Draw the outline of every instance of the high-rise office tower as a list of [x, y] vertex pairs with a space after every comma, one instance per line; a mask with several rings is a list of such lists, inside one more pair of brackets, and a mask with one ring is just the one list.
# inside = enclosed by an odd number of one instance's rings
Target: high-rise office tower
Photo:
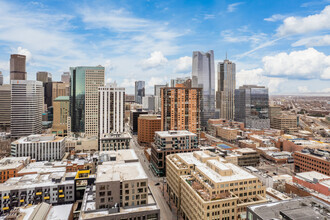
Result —
[[69, 90], [70, 85], [68, 83], [58, 82], [47, 82], [43, 84], [44, 86], [44, 103], [47, 104], [47, 107], [53, 106], [53, 102], [57, 97], [62, 96], [69, 96], [70, 91]]
[[215, 117], [215, 82], [214, 59], [214, 55], [213, 50], [209, 50], [211, 51], [205, 53], [198, 51], [193, 51], [192, 78], [192, 87], [198, 87], [203, 89], [202, 91], [203, 95], [202, 102], [201, 125], [206, 128], [208, 120]]
[[10, 60], [10, 80], [25, 80], [27, 79], [26, 66], [26, 56], [24, 55], [16, 54], [12, 54]]
[[144, 110], [158, 112], [159, 110], [159, 97], [157, 96], [152, 95], [148, 96], [142, 97], [142, 107]]
[[63, 72], [63, 74], [61, 76], [61, 81], [65, 83], [70, 83], [70, 72]]
[[194, 133], [199, 134], [201, 129], [200, 125], [201, 119], [201, 110], [202, 88], [189, 88], [185, 87], [181, 84], [177, 84], [176, 87], [166, 87], [161, 89], [161, 125], [162, 131], [173, 130], [187, 130]]
[[135, 84], [135, 102], [139, 104], [142, 104], [142, 97], [146, 96], [145, 95], [145, 81], [136, 81]]
[[104, 86], [105, 68], [101, 66], [95, 66], [87, 67], [81, 66], [79, 67], [70, 67], [71, 76], [70, 83], [71, 83], [70, 90], [70, 102], [71, 132], [78, 133], [85, 133], [86, 136], [98, 136], [98, 114], [99, 110], [98, 105], [98, 87]]
[[3, 75], [1, 71], [0, 72], [0, 86], [3, 85]]
[[263, 86], [249, 85], [245, 85], [238, 87], [240, 88], [235, 90], [235, 121], [245, 122], [245, 127], [250, 128], [265, 129], [270, 127], [270, 121], [268, 113], [269, 109], [269, 103], [268, 88]]
[[121, 133], [125, 130], [124, 126], [125, 104], [125, 88], [117, 87], [116, 83], [112, 84], [108, 84], [104, 86], [98, 88], [99, 98], [99, 137], [105, 134], [114, 133]]
[[9, 127], [10, 127], [11, 107], [11, 85], [7, 84], [5, 85], [0, 85], [0, 131], [8, 131]]
[[170, 85], [171, 87], [175, 87], [177, 83], [178, 84], [183, 84], [190, 79], [192, 78], [189, 77], [183, 77], [185, 78], [181, 78], [171, 79]]
[[39, 81], [43, 82], [44, 83], [48, 82], [52, 82], [52, 74], [48, 72], [42, 71], [38, 71], [36, 74], [36, 80]]
[[154, 96], [157, 97], [158, 97], [158, 109], [155, 109], [156, 112], [159, 112], [161, 107], [161, 100], [160, 93], [160, 89], [168, 86], [168, 84], [164, 85], [154, 85]]
[[216, 108], [221, 110], [220, 111], [220, 118], [231, 120], [235, 119], [234, 118], [234, 96], [236, 84], [236, 64], [226, 59], [222, 62], [218, 62], [218, 90], [216, 94]]
[[23, 136], [27, 136], [33, 134], [40, 134], [42, 130], [42, 123], [43, 101], [43, 89], [42, 82], [37, 81], [23, 80], [12, 80], [11, 82], [12, 86], [11, 91], [11, 136], [15, 138], [19, 138]]
[[68, 132], [68, 127], [67, 122], [68, 124], [69, 108], [69, 96], [60, 96], [56, 98], [55, 99], [53, 103], [53, 118], [52, 133], [57, 135], [58, 136], [67, 136]]

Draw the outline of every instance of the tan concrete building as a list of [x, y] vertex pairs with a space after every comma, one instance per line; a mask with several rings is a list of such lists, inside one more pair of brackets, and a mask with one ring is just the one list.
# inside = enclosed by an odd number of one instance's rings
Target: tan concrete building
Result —
[[217, 136], [227, 141], [232, 141], [236, 140], [239, 132], [238, 133], [238, 129], [225, 127], [217, 127], [217, 129], [216, 136]]
[[270, 105], [269, 108], [269, 115], [270, 123], [270, 127], [273, 128], [273, 121], [274, 117], [277, 117], [281, 115], [281, 112], [282, 110], [280, 106]]
[[53, 105], [54, 116], [53, 120], [52, 133], [57, 135], [58, 136], [67, 136], [67, 124], [69, 113], [69, 96], [59, 96], [54, 100]]
[[187, 130], [194, 133], [199, 134], [201, 129], [201, 110], [202, 88], [191, 88], [185, 87], [181, 84], [177, 84], [176, 87], [167, 87], [161, 88], [161, 125], [162, 131], [175, 130]]
[[286, 133], [293, 133], [298, 131], [298, 123], [297, 116], [295, 115], [285, 115], [284, 114], [277, 116], [273, 117], [271, 126], [273, 127], [271, 128], [282, 130]]
[[140, 115], [138, 119], [138, 128], [139, 126], [138, 133], [138, 142], [141, 144], [145, 144], [148, 146], [152, 144], [150, 143], [153, 143], [155, 139], [154, 136], [155, 136], [155, 132], [160, 131], [161, 131], [161, 119], [159, 115]]
[[240, 149], [235, 149], [232, 151], [238, 154], [238, 165], [241, 166], [256, 166], [259, 164], [260, 160], [260, 155], [257, 151], [250, 148], [238, 148]]
[[203, 151], [196, 151], [189, 153], [180, 153], [167, 156], [167, 175], [168, 191], [170, 196], [174, 201], [184, 219], [245, 219], [246, 207], [251, 205], [263, 203], [267, 202], [265, 188], [256, 176], [251, 174], [237, 166], [230, 163], [226, 163], [220, 162], [219, 156], [215, 156]]

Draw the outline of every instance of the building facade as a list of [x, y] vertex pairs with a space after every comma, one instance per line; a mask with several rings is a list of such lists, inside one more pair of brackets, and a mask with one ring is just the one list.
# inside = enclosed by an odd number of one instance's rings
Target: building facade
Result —
[[52, 82], [52, 74], [48, 72], [42, 71], [38, 71], [36, 74], [36, 80], [39, 81], [43, 82], [44, 83], [48, 82]]
[[30, 158], [28, 157], [5, 157], [0, 160], [0, 183], [3, 183], [9, 179], [9, 178], [16, 177], [18, 176], [18, 172], [21, 170], [30, 163]]
[[27, 136], [33, 134], [40, 134], [42, 131], [42, 123], [43, 101], [43, 91], [42, 82], [37, 81], [23, 80], [12, 80], [11, 85], [11, 137], [15, 138], [19, 138], [23, 136]]
[[68, 134], [68, 119], [69, 113], [70, 97], [68, 96], [60, 96], [56, 98], [55, 98], [53, 103], [53, 107], [54, 115], [52, 129], [52, 133], [58, 136], [67, 136]]
[[154, 135], [155, 137], [155, 132], [160, 131], [161, 131], [161, 117], [158, 115], [140, 115], [138, 119], [138, 128], [139, 126], [138, 133], [138, 142], [141, 144], [151, 145], [155, 140]]
[[203, 93], [202, 97], [201, 120], [201, 126], [206, 127], [209, 119], [215, 118], [215, 81], [214, 58], [214, 54], [213, 50], [209, 50], [211, 51], [205, 53], [198, 51], [193, 51], [192, 76], [192, 87], [197, 88], [195, 87], [202, 88], [202, 93]]
[[141, 110], [143, 109], [138, 109], [136, 110], [131, 110], [130, 113], [130, 124], [131, 130], [135, 135], [138, 131], [138, 120], [139, 116], [144, 114], [148, 114], [148, 112], [146, 111]]
[[235, 109], [234, 100], [234, 96], [236, 85], [236, 64], [226, 59], [222, 62], [218, 62], [218, 90], [216, 96], [216, 108], [221, 110], [220, 111], [220, 118], [231, 120], [234, 120], [234, 107]]
[[237, 219], [235, 220], [245, 219], [246, 211], [246, 207], [250, 205], [263, 203], [267, 202], [265, 188], [257, 177], [237, 166], [230, 163], [223, 163], [218, 156], [202, 151], [196, 151], [189, 153], [180, 153], [167, 156], [167, 177], [168, 193], [184, 219]]
[[0, 85], [0, 131], [8, 131], [10, 127], [11, 121], [11, 85]]
[[286, 133], [290, 134], [298, 131], [298, 116], [294, 115], [289, 115], [281, 114], [283, 115], [276, 116], [272, 118], [271, 123], [271, 128], [275, 129], [282, 130]]
[[294, 168], [295, 172], [301, 172], [316, 171], [318, 172], [329, 176], [330, 174], [330, 154], [328, 151], [320, 150], [303, 150], [302, 152], [298, 151], [295, 151], [293, 155], [294, 159]]
[[202, 92], [202, 88], [189, 88], [185, 87], [181, 84], [177, 84], [177, 87], [166, 87], [161, 89], [161, 125], [162, 131], [175, 130], [187, 130], [191, 132], [195, 133], [199, 135], [201, 130], [201, 124]]
[[136, 81], [135, 84], [135, 102], [139, 104], [142, 104], [142, 97], [146, 96], [145, 95], [145, 81]]
[[130, 137], [129, 133], [124, 132], [122, 133], [113, 133], [103, 134], [103, 135], [99, 137], [98, 144], [99, 145], [98, 150], [101, 151], [116, 151], [124, 149], [129, 149], [130, 145], [131, 135]]
[[122, 133], [125, 129], [124, 125], [125, 107], [125, 88], [120, 88], [115, 84], [108, 84], [108, 85], [101, 87], [100, 86], [98, 90], [99, 94], [99, 137], [101, 137], [105, 134], [114, 133]]
[[199, 150], [198, 143], [198, 139], [197, 135], [191, 132], [184, 130], [180, 130], [176, 131], [163, 131], [155, 132], [155, 141], [151, 148], [151, 167], [153, 172], [158, 176], [166, 176], [166, 156], [170, 154], [179, 153], [190, 152], [194, 151]]
[[249, 85], [244, 85], [235, 90], [235, 121], [245, 122], [245, 127], [250, 128], [261, 129], [265, 129], [270, 128], [270, 122], [268, 112], [269, 102], [268, 89], [263, 86]]
[[159, 97], [157, 96], [152, 95], [148, 96], [142, 97], [142, 108], [145, 110], [155, 112], [159, 111]]
[[43, 161], [60, 160], [64, 157], [65, 151], [65, 137], [60, 137], [53, 135], [31, 135], [26, 137], [23, 137], [11, 143], [11, 156], [16, 157], [29, 157], [38, 161]]
[[0, 72], [0, 86], [2, 86], [4, 84], [3, 79], [3, 75], [1, 71]]
[[63, 74], [61, 76], [61, 82], [67, 83], [70, 84], [70, 72], [63, 72]]
[[71, 131], [74, 133], [85, 133], [86, 136], [98, 136], [98, 115], [99, 111], [98, 88], [104, 86], [105, 67], [100, 66], [88, 67], [84, 67], [71, 67], [70, 70], [71, 79], [70, 80], [71, 85], [70, 88], [70, 109]]
[[12, 54], [10, 58], [10, 80], [27, 80], [26, 65], [26, 56], [24, 55], [16, 54]]

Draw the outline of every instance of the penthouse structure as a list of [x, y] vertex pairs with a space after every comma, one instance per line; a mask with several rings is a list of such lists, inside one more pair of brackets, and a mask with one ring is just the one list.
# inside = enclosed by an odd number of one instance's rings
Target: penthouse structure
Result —
[[76, 173], [54, 172], [56, 173], [47, 174], [43, 175], [39, 174], [34, 174], [11, 178], [4, 183], [0, 184], [0, 202], [1, 206], [0, 215], [11, 210], [16, 207], [26, 206], [29, 205], [35, 205], [44, 202], [51, 204], [58, 204], [71, 203], [75, 201], [74, 192], [74, 178]]
[[[153, 197], [148, 188], [148, 178], [141, 164], [135, 160], [129, 161], [125, 161], [121, 160], [115, 156], [111, 161], [104, 162], [98, 166], [96, 177], [95, 185], [87, 187], [84, 196], [80, 215], [80, 219], [127, 219], [131, 218], [144, 219], [160, 219], [160, 211]], [[136, 156], [132, 158], [137, 158], [136, 154], [132, 150], [128, 150], [127, 154]], [[126, 154], [126, 151], [122, 151], [121, 154]]]
[[13, 80], [11, 83], [11, 137], [15, 138], [19, 138], [23, 136], [27, 136], [33, 134], [40, 134], [42, 130], [42, 123], [43, 101], [43, 91], [42, 82], [37, 81], [23, 80]]
[[161, 131], [161, 117], [158, 115], [141, 115], [138, 119], [138, 127], [140, 128], [138, 131], [138, 142], [142, 144], [151, 145], [155, 140], [155, 132], [160, 131]]
[[198, 140], [197, 135], [191, 132], [184, 130], [178, 131], [165, 131], [155, 132], [155, 141], [151, 148], [151, 166], [152, 170], [156, 175], [161, 176], [166, 176], [166, 156], [170, 154], [188, 152], [199, 150], [198, 144]]
[[8, 180], [9, 178], [16, 177], [19, 171], [29, 164], [30, 160], [30, 158], [28, 157], [5, 157], [0, 160], [0, 183], [2, 183]]
[[325, 150], [317, 149], [319, 150], [313, 149], [306, 149], [302, 151], [297, 151], [293, 153], [294, 161], [294, 168], [295, 172], [299, 172], [316, 171], [318, 172], [329, 176], [330, 174], [330, 155], [329, 151]]
[[185, 87], [181, 84], [177, 84], [176, 87], [167, 87], [161, 88], [161, 110], [161, 125], [162, 131], [175, 130], [187, 130], [194, 133], [199, 134], [201, 129], [201, 119], [202, 97], [202, 89], [197, 87], [191, 88]]
[[65, 153], [65, 137], [60, 137], [53, 135], [29, 135], [31, 136], [23, 137], [11, 143], [11, 155], [14, 157], [29, 157], [38, 161], [47, 160], [47, 161], [54, 160], [61, 160]]
[[219, 156], [208, 154], [202, 151], [196, 151], [188, 153], [180, 153], [167, 156], [167, 176], [168, 190], [170, 197], [173, 197], [174, 202], [184, 219], [245, 219], [246, 207], [250, 205], [267, 202], [266, 197], [265, 188], [256, 176], [251, 174], [237, 166], [230, 163], [225, 163], [221, 162]]

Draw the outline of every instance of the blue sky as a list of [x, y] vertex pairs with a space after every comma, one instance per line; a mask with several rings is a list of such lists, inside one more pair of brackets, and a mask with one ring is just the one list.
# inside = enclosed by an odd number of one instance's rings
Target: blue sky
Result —
[[151, 1], [45, 1], [4, 1], [0, 0], [0, 69], [5, 77], [5, 81], [9, 82], [9, 58], [11, 53], [21, 53], [27, 55], [27, 65], [28, 79], [35, 79], [36, 71], [50, 71], [54, 80], [59, 80], [63, 71], [68, 71], [70, 66], [91, 65], [101, 64], [106, 67], [106, 82], [116, 81], [119, 85], [127, 88], [127, 93], [133, 93], [134, 80], [146, 80], [147, 93], [152, 93], [154, 84], [163, 84], [173, 78], [191, 75], [191, 55], [194, 50], [208, 51], [213, 48], [216, 62], [223, 60], [227, 51], [228, 58], [237, 64], [237, 86], [244, 84], [257, 84], [269, 87], [271, 94], [330, 93], [330, 0], [308, 1], [283, 1], [279, 0], [269, 1], [262, 0], [258, 1]]

